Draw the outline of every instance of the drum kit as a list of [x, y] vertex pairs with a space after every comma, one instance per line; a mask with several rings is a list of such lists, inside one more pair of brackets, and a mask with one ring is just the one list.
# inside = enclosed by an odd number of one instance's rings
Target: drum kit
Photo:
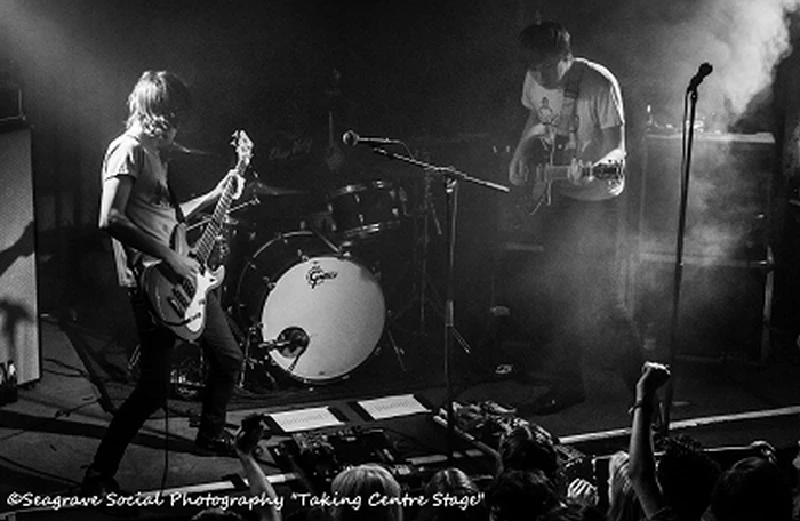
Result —
[[[218, 291], [230, 325], [245, 355], [239, 388], [266, 387], [274, 390], [280, 375], [305, 385], [327, 384], [347, 378], [379, 350], [381, 339], [386, 338], [404, 372], [404, 350], [395, 342], [393, 330], [400, 330], [400, 320], [418, 310], [410, 331], [419, 336], [427, 333], [426, 315], [433, 313], [446, 331], [444, 355], [448, 360], [451, 340], [456, 340], [469, 353], [469, 347], [453, 325], [453, 257], [455, 232], [456, 180], [509, 190], [450, 168], [437, 167], [410, 156], [402, 156], [376, 145], [371, 151], [425, 170], [424, 176], [415, 177], [414, 185], [375, 179], [344, 185], [326, 192], [323, 203], [306, 192], [266, 184], [256, 179], [245, 186], [239, 205], [230, 209], [216, 243], [212, 264], [225, 265], [227, 276]], [[328, 114], [328, 149], [324, 160], [330, 173], [340, 175], [346, 159], [335, 136], [334, 112], [341, 74], [334, 69], [330, 88], [326, 90], [330, 103]], [[442, 272], [436, 283], [446, 281], [445, 299], [439, 297], [428, 257], [434, 232], [449, 244], [442, 244]], [[439, 221], [432, 193], [432, 177], [442, 181], [446, 220]], [[359, 143], [398, 144], [398, 140], [361, 138], [350, 130], [341, 139], [347, 146]], [[201, 358], [192, 370], [175, 375], [178, 380], [200, 380], [203, 363]], [[202, 218], [192, 225], [200, 230], [208, 218]], [[305, 207], [299, 200], [312, 201]]]
[[[384, 290], [400, 281], [398, 273], [386, 274], [387, 265], [416, 277], [414, 259], [418, 259], [417, 244], [427, 246], [430, 237], [418, 237], [418, 218], [426, 222], [422, 229], [427, 235], [431, 216], [438, 223], [428, 188], [418, 209], [409, 207], [408, 194], [401, 184], [382, 180], [373, 180], [342, 186], [325, 194], [323, 203], [302, 204], [295, 201], [310, 199], [308, 192], [266, 185], [258, 180], [247, 183], [237, 206], [230, 209], [216, 243], [211, 265], [225, 265], [226, 275], [219, 296], [245, 358], [239, 386], [246, 389], [273, 389], [280, 385], [276, 377], [312, 386], [337, 382], [348, 377], [379, 350], [379, 343], [384, 336], [393, 349], [402, 370], [404, 350], [395, 343], [390, 324], [415, 307], [415, 295], [408, 298], [394, 310], [388, 309]], [[202, 350], [194, 349], [197, 360], [175, 364], [173, 382], [182, 384], [184, 398], [193, 398], [202, 378]], [[381, 263], [380, 258], [388, 244], [403, 244], [407, 235], [414, 235], [410, 248], [389, 263]], [[287, 206], [310, 209], [296, 218], [265, 217], [265, 208]], [[202, 215], [188, 226], [190, 233], [201, 229], [210, 217]], [[397, 234], [412, 227], [414, 231], [399, 238]], [[416, 281], [402, 292], [418, 285]]]

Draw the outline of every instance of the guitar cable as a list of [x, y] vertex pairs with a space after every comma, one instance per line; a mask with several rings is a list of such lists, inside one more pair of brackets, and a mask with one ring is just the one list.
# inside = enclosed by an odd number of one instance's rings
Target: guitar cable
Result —
[[165, 425], [164, 461], [164, 466], [162, 471], [162, 475], [160, 489], [160, 495], [163, 495], [166, 485], [168, 475], [169, 461], [169, 408], [169, 392], [171, 380], [171, 359], [166, 366], [166, 378], [163, 379], [164, 383], [164, 397]]

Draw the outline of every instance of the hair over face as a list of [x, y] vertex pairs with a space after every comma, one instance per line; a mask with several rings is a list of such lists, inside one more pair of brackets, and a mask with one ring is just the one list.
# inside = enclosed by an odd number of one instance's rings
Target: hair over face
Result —
[[150, 70], [143, 73], [139, 79], [128, 97], [128, 103], [129, 115], [127, 121], [127, 129], [138, 123], [147, 135], [154, 137], [159, 137], [171, 128], [177, 128], [179, 119], [191, 108], [191, 98], [188, 87], [177, 75], [168, 71], [154, 71]]

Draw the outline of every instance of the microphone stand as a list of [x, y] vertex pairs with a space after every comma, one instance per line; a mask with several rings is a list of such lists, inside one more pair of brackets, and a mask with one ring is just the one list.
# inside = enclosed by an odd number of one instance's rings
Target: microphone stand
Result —
[[458, 189], [458, 181], [464, 181], [507, 193], [511, 190], [506, 186], [471, 176], [452, 167], [438, 167], [403, 154], [391, 152], [377, 145], [371, 148], [375, 153], [422, 168], [428, 173], [439, 176], [444, 181], [447, 196], [446, 201], [446, 209], [447, 227], [446, 234], [447, 248], [445, 322], [443, 353], [444, 357], [444, 375], [446, 390], [447, 431], [447, 456], [448, 464], [453, 464], [453, 456], [455, 437], [455, 421], [451, 372], [451, 355], [453, 340], [455, 336], [454, 299], [455, 240], [456, 236]]
[[[687, 90], [684, 108], [682, 136], [682, 151], [680, 196], [679, 217], [673, 277], [671, 322], [668, 357], [668, 363], [673, 375], [666, 384], [662, 415], [662, 435], [666, 436], [669, 432], [671, 409], [673, 404], [674, 380], [674, 365], [676, 350], [678, 342], [678, 331], [681, 287], [683, 264], [683, 251], [686, 226], [686, 218], [692, 149], [694, 138], [694, 127], [699, 83], [693, 80]], [[688, 105], [688, 120], [687, 122], [686, 111]]]

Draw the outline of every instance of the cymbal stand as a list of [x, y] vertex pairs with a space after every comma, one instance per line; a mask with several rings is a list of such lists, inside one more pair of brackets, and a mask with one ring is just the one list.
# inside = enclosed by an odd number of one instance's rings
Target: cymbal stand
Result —
[[[418, 269], [417, 278], [414, 282], [411, 300], [397, 312], [392, 314], [392, 320], [396, 321], [418, 304], [419, 308], [419, 318], [417, 334], [423, 335], [427, 330], [426, 325], [428, 310], [433, 311], [441, 321], [445, 323], [444, 306], [443, 301], [432, 281], [428, 272], [430, 246], [431, 242], [431, 226], [435, 229], [437, 237], [443, 235], [442, 226], [432, 199], [431, 183], [435, 174], [426, 169], [423, 183], [422, 230], [419, 237], [415, 239], [413, 262], [413, 269]], [[455, 339], [467, 354], [471, 354], [471, 346], [455, 327], [453, 333]]]
[[454, 315], [454, 276], [458, 181], [465, 181], [507, 193], [511, 190], [505, 186], [468, 175], [452, 167], [438, 167], [411, 157], [389, 151], [379, 146], [373, 146], [373, 152], [423, 168], [426, 172], [439, 176], [444, 183], [447, 195], [447, 260], [447, 298], [444, 314], [445, 328], [443, 349], [444, 353], [444, 376], [446, 388], [447, 430], [447, 452], [449, 465], [454, 462], [453, 453], [455, 441], [455, 420], [451, 372], [451, 352], [452, 343], [455, 338]]
[[[411, 298], [397, 311], [392, 314], [393, 320], [398, 320], [418, 304], [419, 312], [418, 333], [425, 332], [427, 309], [437, 310], [440, 306], [441, 300], [428, 275], [428, 258], [431, 239], [430, 231], [431, 227], [430, 222], [432, 220], [438, 236], [442, 235], [441, 225], [432, 200], [431, 189], [432, 175], [426, 172], [424, 177], [422, 201], [422, 208], [415, 217], [414, 230], [414, 240], [411, 269], [414, 280], [411, 292]], [[419, 230], [420, 224], [415, 221], [421, 219], [421, 233]]]

